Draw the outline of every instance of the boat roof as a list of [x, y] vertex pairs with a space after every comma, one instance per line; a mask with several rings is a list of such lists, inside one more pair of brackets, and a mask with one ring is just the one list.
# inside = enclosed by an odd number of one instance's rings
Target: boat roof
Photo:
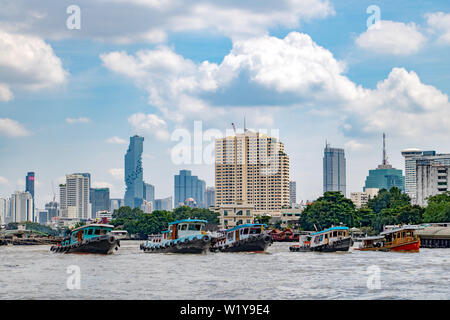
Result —
[[225, 230], [226, 232], [230, 232], [238, 229], [249, 227], [253, 227], [264, 226], [265, 229], [268, 226], [265, 224], [241, 224], [243, 225], [239, 225], [234, 227], [230, 229]]
[[415, 230], [419, 229], [415, 226], [405, 226], [403, 227], [390, 229], [380, 233], [380, 235], [384, 235], [394, 233], [399, 231], [408, 230]]
[[380, 235], [378, 236], [369, 236], [360, 238], [356, 238], [356, 240], [360, 241], [369, 240], [379, 240], [384, 239], [384, 236], [380, 236]]
[[114, 225], [104, 224], [93, 223], [85, 225], [84, 225], [72, 230], [71, 232], [72, 232], [82, 229], [90, 227], [101, 227], [110, 228], [114, 228]]
[[331, 231], [336, 230], [347, 230], [350, 228], [342, 226], [337, 226], [339, 227], [333, 227], [326, 229], [324, 229], [324, 230], [312, 233], [311, 235], [315, 235]]
[[177, 224], [182, 223], [188, 222], [187, 223], [191, 222], [204, 223], [206, 224], [208, 222], [207, 220], [195, 219], [181, 219], [183, 220], [179, 220], [169, 223], [169, 225]]

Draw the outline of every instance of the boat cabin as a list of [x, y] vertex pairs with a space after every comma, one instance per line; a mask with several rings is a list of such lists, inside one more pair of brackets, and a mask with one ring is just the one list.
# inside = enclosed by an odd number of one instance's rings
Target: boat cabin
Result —
[[226, 236], [225, 242], [226, 244], [238, 241], [244, 239], [248, 238], [253, 235], [257, 235], [263, 233], [264, 229], [264, 228], [268, 227], [264, 224], [242, 224], [244, 225], [239, 225], [230, 229], [226, 230], [225, 231], [225, 238]]
[[331, 242], [344, 239], [345, 238], [349, 237], [348, 227], [338, 226], [340, 227], [333, 227], [317, 232], [312, 233], [311, 236], [311, 241], [310, 246], [313, 247], [321, 245], [328, 244], [331, 240]]
[[361, 246], [361, 247], [368, 248], [380, 248], [384, 246], [385, 241], [385, 237], [383, 236], [370, 236], [366, 237], [360, 238], [355, 239], [358, 241], [362, 241], [363, 242]]
[[61, 245], [68, 245], [81, 242], [84, 240], [101, 236], [105, 236], [113, 230], [114, 226], [106, 224], [97, 224], [93, 224], [85, 225], [75, 229], [71, 231], [70, 236], [64, 239]]
[[417, 228], [415, 227], [410, 226], [406, 226], [404, 227], [391, 229], [380, 233], [380, 236], [383, 236], [384, 238], [385, 245], [389, 246], [394, 245], [394, 246], [408, 242], [414, 241], [418, 239], [418, 236], [416, 232]]
[[181, 220], [169, 223], [169, 230], [163, 232], [162, 235], [163, 239], [169, 240], [173, 240], [185, 237], [196, 235], [206, 234], [206, 228], [207, 220], [193, 219], [185, 219]]

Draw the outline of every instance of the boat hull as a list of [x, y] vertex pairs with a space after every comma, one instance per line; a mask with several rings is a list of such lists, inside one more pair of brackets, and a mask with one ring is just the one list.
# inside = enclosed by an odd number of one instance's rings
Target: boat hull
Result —
[[296, 246], [292, 246], [289, 248], [291, 252], [309, 252], [313, 251], [318, 252], [337, 252], [341, 251], [345, 252], [349, 250], [352, 244], [352, 239], [350, 238], [344, 238], [346, 239], [338, 240], [334, 241], [333, 244], [329, 245], [330, 244], [325, 244], [313, 247]]
[[248, 238], [238, 241], [228, 245], [227, 244], [223, 245], [219, 245], [213, 248], [212, 247], [212, 251], [228, 252], [264, 252], [267, 248], [267, 247], [271, 245], [273, 241], [269, 235], [260, 235], [256, 236], [252, 236]]
[[355, 248], [355, 250], [364, 251], [382, 251], [387, 252], [391, 251], [398, 252], [419, 252], [420, 244], [420, 240], [416, 240], [418, 241], [414, 241], [398, 245], [386, 247], [368, 248]]
[[140, 249], [147, 253], [169, 253], [192, 254], [201, 254], [207, 252], [211, 246], [211, 238], [207, 237], [208, 239], [204, 238], [198, 239], [199, 238], [189, 240], [184, 242], [172, 243], [168, 243], [167, 246], [163, 246], [159, 247], [155, 246], [150, 246], [142, 243]]
[[120, 247], [120, 241], [112, 236], [100, 236], [102, 237], [93, 238], [83, 242], [65, 246], [52, 246], [50, 250], [56, 253], [82, 253], [105, 254], [111, 254]]

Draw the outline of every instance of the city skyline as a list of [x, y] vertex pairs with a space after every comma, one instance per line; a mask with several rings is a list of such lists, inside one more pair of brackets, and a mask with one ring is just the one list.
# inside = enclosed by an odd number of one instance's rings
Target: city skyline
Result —
[[[214, 164], [176, 164], [171, 159], [171, 151], [179, 142], [169, 139], [178, 128], [185, 128], [193, 135], [194, 120], [202, 121], [203, 129], [231, 130], [231, 122], [242, 129], [244, 115], [248, 128], [277, 129], [290, 157], [291, 179], [297, 182], [298, 200], [315, 199], [322, 194], [321, 160], [324, 140], [345, 149], [347, 161], [347, 192], [361, 191], [368, 170], [378, 165], [379, 133], [388, 132], [390, 161], [393, 167], [404, 170], [404, 160], [400, 152], [408, 147], [449, 153], [448, 132], [450, 80], [446, 67], [450, 46], [445, 36], [448, 31], [442, 23], [450, 12], [450, 4], [442, 1], [430, 2], [425, 8], [419, 1], [395, 2], [380, 1], [381, 29], [369, 30], [367, 23], [371, 15], [366, 12], [372, 1], [352, 1], [348, 2], [313, 0], [306, 7], [282, 1], [265, 6], [231, 2], [211, 5], [206, 24], [187, 24], [182, 21], [204, 21], [187, 9], [179, 26], [173, 23], [177, 4], [169, 4], [155, 21], [168, 21], [156, 28], [152, 21], [148, 30], [142, 29], [142, 17], [127, 21], [122, 27], [104, 25], [106, 19], [97, 2], [80, 1], [82, 22], [80, 30], [68, 30], [65, 25], [67, 3], [61, 1], [57, 6], [47, 1], [24, 8], [22, 2], [11, 2], [11, 9], [3, 12], [0, 49], [8, 53], [0, 58], [0, 66], [4, 67], [0, 80], [0, 196], [7, 197], [17, 190], [25, 190], [24, 174], [35, 171], [36, 207], [42, 209], [69, 172], [91, 172], [93, 188], [111, 188], [111, 198], [122, 198], [125, 191], [123, 157], [126, 151], [128, 137], [138, 134], [145, 138], [142, 159], [145, 170], [143, 180], [156, 186], [155, 198], [166, 198], [173, 195], [173, 175], [185, 168], [205, 180], [208, 186], [214, 186]], [[145, 17], [154, 17], [153, 9], [134, 1], [129, 3], [119, 2], [107, 10], [114, 18], [125, 12], [136, 13], [145, 12]], [[239, 19], [215, 16], [226, 9], [238, 12]], [[20, 69], [8, 56], [27, 59]], [[247, 12], [256, 12], [265, 19], [257, 21]]]

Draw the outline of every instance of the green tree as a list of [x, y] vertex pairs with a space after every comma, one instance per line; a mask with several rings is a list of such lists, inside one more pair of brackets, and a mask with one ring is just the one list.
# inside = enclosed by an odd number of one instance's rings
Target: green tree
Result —
[[356, 211], [354, 205], [350, 199], [345, 198], [343, 194], [339, 192], [327, 192], [321, 197], [320, 197], [305, 209], [299, 219], [299, 224], [303, 230], [314, 230], [314, 226], [320, 230], [336, 225], [343, 224], [349, 227], [353, 227], [356, 219]]
[[423, 215], [423, 222], [431, 223], [432, 222], [450, 222], [450, 192], [445, 192], [445, 193], [429, 197], [428, 200], [428, 205]]

